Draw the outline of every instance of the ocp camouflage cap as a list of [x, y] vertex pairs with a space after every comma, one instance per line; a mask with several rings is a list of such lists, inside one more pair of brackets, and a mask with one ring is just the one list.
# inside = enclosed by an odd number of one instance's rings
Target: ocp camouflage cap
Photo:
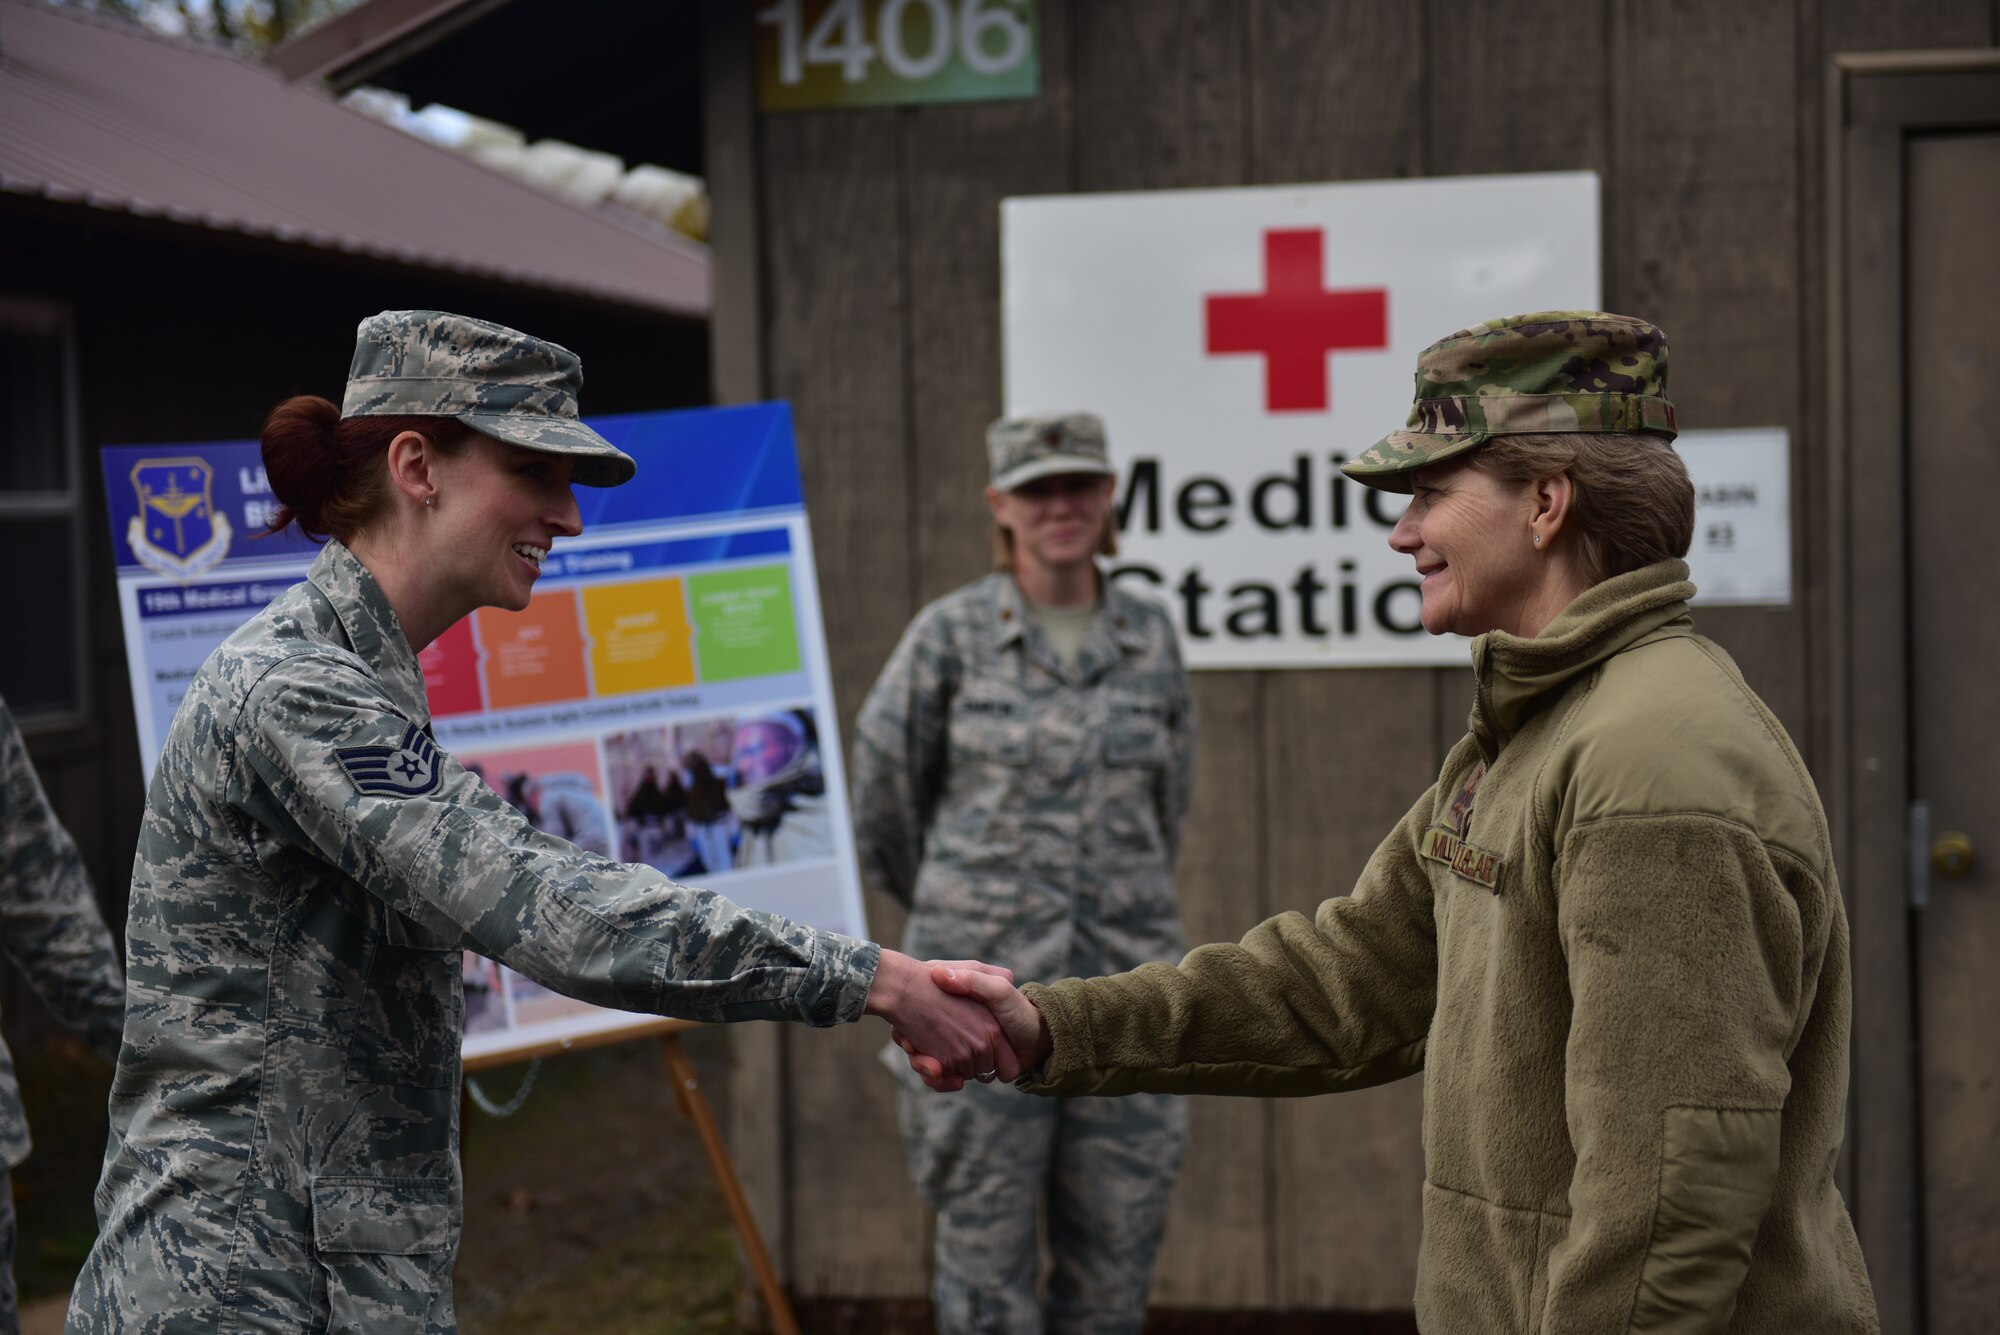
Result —
[[384, 311], [362, 320], [341, 410], [341, 416], [445, 416], [501, 441], [533, 450], [576, 457], [574, 481], [585, 485], [614, 487], [633, 478], [635, 461], [579, 420], [578, 397], [582, 382], [580, 358], [565, 347], [490, 322], [439, 311]]
[[1415, 398], [1405, 429], [1391, 433], [1343, 466], [1343, 473], [1372, 488], [1408, 493], [1413, 471], [1469, 451], [1499, 435], [1540, 433], [1677, 434], [1673, 404], [1665, 397], [1669, 348], [1663, 331], [1635, 317], [1592, 311], [1547, 311], [1489, 321], [1449, 335], [1421, 352], [1415, 379]]
[[997, 419], [988, 428], [987, 437], [992, 487], [1007, 492], [1038, 478], [1059, 474], [1089, 473], [1110, 475], [1114, 471], [1109, 461], [1104, 421], [1094, 414], [1077, 412], [1057, 415], [1039, 415]]

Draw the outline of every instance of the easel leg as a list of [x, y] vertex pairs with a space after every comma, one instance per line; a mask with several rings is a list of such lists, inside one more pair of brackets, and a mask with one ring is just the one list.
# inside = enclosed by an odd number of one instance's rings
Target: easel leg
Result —
[[765, 1249], [723, 1141], [692, 1069], [673, 1032], [661, 1038], [664, 1058], [680, 1111], [694, 1123], [731, 1213], [777, 1335], [800, 1335], [796, 1320]]

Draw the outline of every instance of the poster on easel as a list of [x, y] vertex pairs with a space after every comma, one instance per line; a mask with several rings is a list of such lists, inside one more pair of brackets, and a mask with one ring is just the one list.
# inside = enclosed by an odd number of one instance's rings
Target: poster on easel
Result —
[[[420, 652], [436, 740], [541, 829], [589, 849], [832, 931], [865, 936], [812, 549], [788, 406], [783, 403], [590, 418], [588, 423], [639, 462], [638, 478], [621, 488], [575, 488], [585, 531], [553, 548], [526, 610], [481, 608]], [[305, 575], [319, 546], [291, 531], [262, 537], [276, 509], [254, 440], [165, 446], [107, 446], [101, 451], [141, 755], [149, 778], [188, 682], [223, 639]], [[465, 955], [466, 1058], [484, 1060], [656, 1024], [657, 1017], [603, 1010], [553, 992], [470, 951]]]

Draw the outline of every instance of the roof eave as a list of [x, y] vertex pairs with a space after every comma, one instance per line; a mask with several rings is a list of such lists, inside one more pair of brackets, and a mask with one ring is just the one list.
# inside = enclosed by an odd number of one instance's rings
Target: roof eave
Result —
[[280, 249], [302, 247], [331, 257], [363, 260], [402, 269], [489, 282], [651, 316], [700, 324], [709, 316], [703, 307], [644, 298], [627, 291], [562, 281], [540, 274], [493, 265], [470, 264], [451, 257], [363, 243], [351, 237], [315, 234], [292, 228], [262, 228], [215, 216], [200, 217], [180, 209], [163, 207], [138, 200], [119, 200], [97, 194], [0, 178], [0, 193], [60, 210], [85, 209], [128, 221], [139, 226], [169, 228]]

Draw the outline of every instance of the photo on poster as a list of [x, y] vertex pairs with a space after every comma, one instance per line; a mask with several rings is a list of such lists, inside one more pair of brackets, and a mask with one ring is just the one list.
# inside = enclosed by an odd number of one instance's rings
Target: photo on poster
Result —
[[605, 857], [619, 857], [614, 825], [606, 805], [596, 746], [590, 741], [499, 751], [458, 752], [458, 760], [525, 817], [537, 829]]
[[818, 722], [812, 707], [762, 709], [611, 734], [604, 739], [605, 763], [626, 859], [649, 864], [674, 879], [714, 884], [741, 870], [832, 858], [835, 850]]
[[[596, 746], [590, 741], [503, 750], [460, 754], [460, 761], [539, 830], [606, 857], [618, 857], [615, 827], [603, 797], [603, 784]], [[463, 968], [466, 1001], [464, 1032], [468, 1038], [481, 1033], [506, 1033], [559, 1020], [610, 1012], [556, 993], [508, 968], [467, 951]]]
[[511, 1029], [521, 1031], [574, 1018], [616, 1014], [586, 1002], [553, 991], [517, 972], [503, 967], [500, 972], [504, 980]]

